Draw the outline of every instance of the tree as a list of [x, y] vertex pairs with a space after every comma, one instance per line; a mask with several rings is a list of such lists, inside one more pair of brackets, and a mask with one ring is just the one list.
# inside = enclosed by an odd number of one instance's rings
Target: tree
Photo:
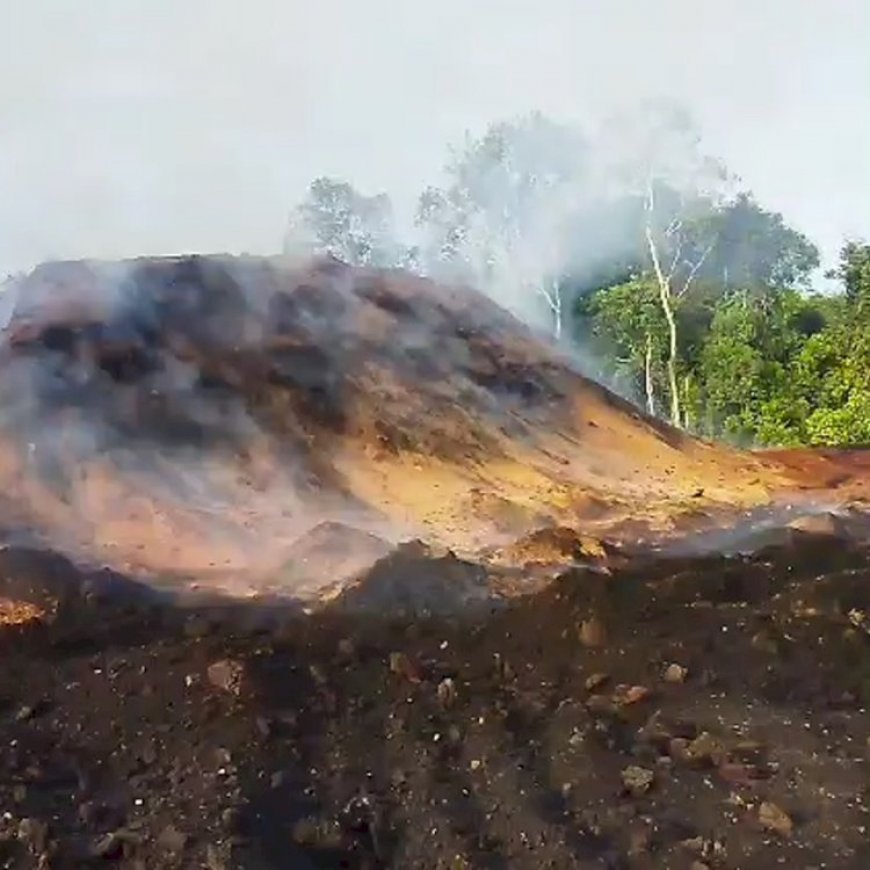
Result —
[[521, 119], [491, 125], [480, 138], [468, 138], [462, 150], [454, 151], [446, 170], [447, 184], [442, 188], [430, 187], [419, 197], [417, 223], [424, 236], [422, 261], [426, 271], [437, 276], [468, 281], [484, 289], [507, 306], [533, 320], [547, 319], [553, 337], [561, 339], [564, 321], [563, 276], [571, 240], [565, 235], [566, 215], [576, 208], [584, 144], [578, 132], [536, 114]]
[[592, 350], [601, 358], [609, 358], [611, 364], [603, 374], [630, 394], [642, 396], [647, 411], [651, 416], [658, 413], [658, 396], [663, 385], [664, 362], [667, 356], [666, 327], [654, 284], [642, 277], [608, 288], [583, 299], [580, 304], [591, 325], [589, 337]]
[[837, 278], [842, 282], [847, 300], [864, 314], [870, 314], [868, 307], [870, 303], [870, 244], [852, 240], [846, 243], [841, 250], [839, 263], [837, 268], [828, 273], [829, 277]]
[[351, 265], [387, 267], [402, 265], [412, 256], [412, 252], [398, 243], [395, 234], [391, 202], [385, 193], [369, 197], [361, 194], [348, 182], [322, 176], [311, 183], [306, 199], [292, 212], [285, 240], [285, 254], [300, 250], [332, 255]]
[[786, 224], [781, 213], [765, 210], [756, 203], [749, 192], [743, 190], [732, 200], [726, 201], [699, 222], [702, 235], [715, 240], [699, 277], [702, 282], [715, 285], [723, 290], [746, 290], [761, 293], [770, 288], [788, 288], [806, 285], [812, 272], [819, 266], [819, 251], [805, 236]]
[[[606, 154], [610, 162], [600, 170], [611, 179], [612, 196], [635, 229], [635, 276], [648, 275], [656, 290], [667, 334], [666, 383], [670, 421], [677, 426], [685, 426], [691, 415], [684, 401], [691, 393], [700, 402], [694, 369], [700, 367], [699, 349], [715, 308], [722, 296], [735, 291], [750, 291], [763, 296], [773, 288], [791, 287], [805, 282], [818, 263], [818, 251], [804, 236], [785, 224], [782, 215], [762, 209], [746, 191], [731, 195], [733, 181], [721, 163], [704, 152], [700, 137], [690, 117], [676, 106], [651, 104], [642, 112], [612, 119], [605, 127], [598, 150]], [[681, 334], [687, 326], [692, 334], [686, 341]]]
[[677, 376], [679, 339], [676, 309], [691, 288], [715, 243], [715, 235], [700, 232], [705, 226], [698, 219], [721, 199], [728, 176], [721, 164], [702, 150], [699, 135], [690, 116], [680, 108], [667, 104], [648, 104], [640, 113], [612, 118], [605, 127], [603, 137], [611, 165], [610, 170], [621, 185], [621, 195], [639, 199], [643, 204], [641, 233], [648, 265], [654, 277], [668, 333], [667, 371], [670, 415], [672, 424], [681, 427], [683, 420]]
[[808, 342], [798, 362], [799, 381], [805, 395], [814, 397], [814, 408], [806, 423], [807, 439], [810, 443], [824, 445], [870, 445], [870, 246], [853, 240], [843, 247], [838, 268], [830, 274], [843, 282], [844, 290], [843, 305], [828, 325]]

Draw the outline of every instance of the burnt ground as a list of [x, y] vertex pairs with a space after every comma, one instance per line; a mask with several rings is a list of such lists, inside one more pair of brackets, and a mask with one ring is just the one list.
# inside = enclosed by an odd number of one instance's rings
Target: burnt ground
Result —
[[856, 868], [870, 866], [868, 753], [870, 689], [870, 554], [862, 545], [798, 534], [788, 544], [750, 557], [641, 560], [608, 576], [578, 569], [537, 595], [490, 614], [456, 619], [361, 617], [349, 612], [300, 615], [276, 608], [228, 605], [180, 609], [125, 588], [101, 592], [106, 576], [86, 581], [61, 559], [7, 549], [0, 554], [1, 593], [20, 600], [61, 599], [50, 622], [0, 628], [0, 866], [54, 868], [104, 866], [131, 868], [487, 868], [604, 867]]

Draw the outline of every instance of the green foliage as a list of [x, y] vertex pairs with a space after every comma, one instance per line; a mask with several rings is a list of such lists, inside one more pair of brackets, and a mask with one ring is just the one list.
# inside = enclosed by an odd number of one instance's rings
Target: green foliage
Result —
[[667, 327], [654, 283], [644, 277], [611, 287], [599, 293], [591, 294], [581, 299], [576, 310], [589, 324], [587, 339], [595, 356], [605, 361], [603, 376], [646, 405], [648, 401], [646, 390], [646, 366], [649, 357], [655, 397], [663, 395], [665, 380], [665, 362], [667, 355]]
[[[870, 445], [870, 246], [851, 243], [844, 247], [836, 274], [844, 282], [845, 294], [821, 296], [759, 283], [736, 291], [707, 284], [702, 291], [679, 301], [676, 313], [680, 330], [679, 383], [687, 427], [705, 436], [722, 437], [737, 443], [764, 445]], [[654, 282], [643, 276], [587, 294], [576, 307], [576, 317], [585, 327], [584, 337], [591, 350], [609, 361], [603, 372], [631, 388], [638, 402], [645, 398], [645, 367], [651, 350], [651, 375], [659, 409], [666, 402], [667, 382], [664, 376], [667, 330]]]
[[702, 222], [705, 234], [716, 240], [706, 263], [702, 279], [726, 289], [736, 288], [759, 292], [772, 287], [791, 287], [805, 284], [813, 270], [819, 266], [819, 251], [805, 236], [787, 225], [781, 214], [767, 211], [755, 203], [750, 194], [743, 192], [732, 201], [710, 213]]

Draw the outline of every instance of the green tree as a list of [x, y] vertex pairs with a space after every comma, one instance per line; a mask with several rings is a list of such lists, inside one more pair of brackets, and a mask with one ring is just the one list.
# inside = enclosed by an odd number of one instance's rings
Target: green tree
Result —
[[798, 381], [804, 397], [812, 397], [813, 408], [806, 421], [806, 436], [809, 443], [820, 445], [870, 445], [870, 245], [852, 241], [842, 248], [839, 266], [832, 274], [842, 281], [844, 289], [842, 304], [830, 307], [834, 314], [826, 328], [807, 342], [798, 361]]
[[647, 411], [652, 415], [658, 414], [661, 396], [666, 394], [667, 327], [654, 283], [644, 278], [637, 278], [590, 295], [580, 301], [582, 314], [591, 327], [587, 335], [594, 353], [600, 358], [606, 360], [604, 375], [629, 394], [642, 397]]
[[801, 233], [786, 224], [781, 213], [765, 210], [755, 202], [750, 193], [743, 191], [734, 198], [725, 202], [700, 219], [696, 228], [697, 240], [690, 238], [690, 243], [697, 247], [706, 245], [708, 240], [715, 240], [699, 276], [699, 283], [723, 291], [735, 289], [763, 293], [772, 288], [788, 288], [806, 285], [812, 273], [819, 265], [819, 250]]

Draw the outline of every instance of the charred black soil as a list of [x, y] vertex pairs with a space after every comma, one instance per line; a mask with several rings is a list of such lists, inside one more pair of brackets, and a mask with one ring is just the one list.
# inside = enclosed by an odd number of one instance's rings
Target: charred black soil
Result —
[[610, 574], [573, 570], [542, 592], [499, 608], [452, 619], [408, 615], [398, 618], [332, 607], [307, 616], [268, 603], [179, 608], [111, 574], [84, 577], [61, 558], [7, 549], [0, 554], [1, 595], [47, 609], [43, 622], [0, 627], [0, 867], [250, 868], [681, 867], [870, 867], [868, 752], [870, 748], [870, 553], [857, 543], [798, 533], [787, 544], [752, 556], [640, 559]]

